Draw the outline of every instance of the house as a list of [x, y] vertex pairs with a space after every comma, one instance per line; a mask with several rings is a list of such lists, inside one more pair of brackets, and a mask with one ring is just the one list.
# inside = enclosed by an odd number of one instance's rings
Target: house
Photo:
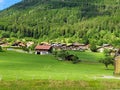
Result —
[[114, 48], [114, 47], [108, 44], [104, 44], [96, 49], [98, 50], [96, 51], [100, 52], [104, 52], [105, 49], [109, 50], [113, 50]]
[[1, 43], [0, 41], [0, 46], [3, 47], [8, 47], [10, 44], [6, 42], [7, 43]]
[[120, 56], [120, 49], [115, 49], [115, 56]]
[[21, 42], [20, 44], [19, 42], [19, 46], [22, 47], [26, 47], [26, 44]]
[[102, 53], [103, 51], [104, 53], [104, 47], [101, 46], [97, 48], [97, 51]]
[[16, 42], [11, 45], [14, 47], [25, 47], [28, 46], [24, 43], [20, 42]]
[[30, 41], [26, 43], [26, 46], [29, 47], [33, 45], [35, 43], [31, 41]]
[[10, 46], [14, 46], [18, 47], [21, 42], [15, 42]]
[[68, 51], [69, 50], [78, 50], [83, 51], [81, 50], [86, 50], [90, 47], [88, 45], [77, 43], [73, 43], [67, 46]]
[[5, 44], [5, 43], [0, 41], [0, 45]]
[[35, 54], [38, 54], [43, 55], [48, 54], [52, 52], [52, 46], [48, 45], [37, 45], [35, 48]]
[[63, 43], [52, 43], [51, 45], [54, 49], [59, 50], [66, 50], [67, 48], [66, 49], [67, 45], [65, 43], [61, 44]]

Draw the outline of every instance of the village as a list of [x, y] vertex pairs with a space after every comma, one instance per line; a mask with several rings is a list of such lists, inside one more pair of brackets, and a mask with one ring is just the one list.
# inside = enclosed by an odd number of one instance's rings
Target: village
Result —
[[[0, 46], [3, 48], [7, 50], [15, 50], [17, 49], [29, 52], [30, 50], [30, 53], [40, 54], [41, 55], [49, 54], [53, 51], [51, 50], [64, 50], [68, 51], [66, 50], [77, 51], [82, 51], [80, 52], [85, 51], [91, 51], [90, 48], [90, 44], [85, 45], [87, 44], [85, 44], [76, 42], [67, 44], [66, 43], [62, 43], [52, 42], [53, 43], [46, 42], [36, 43], [33, 41], [28, 41], [24, 42], [24, 41], [17, 40], [11, 43], [11, 42], [6, 41], [6, 39], [4, 38], [2, 39], [0, 39]], [[112, 51], [109, 53], [113, 56], [114, 56], [116, 51], [118, 51], [118, 49], [113, 47], [112, 45], [108, 44], [104, 44], [101, 46], [97, 46], [96, 51], [97, 52], [103, 53], [105, 49]]]

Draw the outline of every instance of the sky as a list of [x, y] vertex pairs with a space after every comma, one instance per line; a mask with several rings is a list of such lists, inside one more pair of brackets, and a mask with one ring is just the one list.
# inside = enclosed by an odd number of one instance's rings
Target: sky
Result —
[[2, 10], [11, 6], [18, 2], [22, 1], [20, 0], [0, 0], [0, 10]]

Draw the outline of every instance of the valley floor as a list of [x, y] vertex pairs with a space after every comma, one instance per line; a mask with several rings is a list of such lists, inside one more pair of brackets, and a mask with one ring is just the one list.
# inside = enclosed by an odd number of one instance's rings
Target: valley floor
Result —
[[83, 61], [77, 64], [73, 64], [70, 62], [58, 61], [54, 56], [50, 55], [39, 55], [20, 53], [12, 51], [6, 51], [0, 53], [0, 79], [5, 80], [15, 80], [20, 79], [24, 80], [41, 79], [46, 79], [63, 80], [84, 80], [93, 79], [97, 77], [100, 77], [109, 75], [109, 76], [113, 75], [113, 66], [111, 66], [110, 65], [109, 70], [106, 70], [104, 65], [98, 62], [100, 56], [103, 57], [103, 55], [98, 53], [86, 52], [73, 52], [78, 55], [80, 59], [84, 60]]
[[39, 90], [43, 88], [46, 88], [42, 90], [62, 90], [69, 90], [67, 89], [74, 90], [102, 90], [100, 89], [106, 90], [110, 90], [110, 88], [115, 88], [115, 89], [119, 88], [119, 86], [118, 79], [110, 78], [108, 79], [103, 77], [106, 76], [113, 76], [113, 73], [114, 69], [112, 65], [111, 67], [110, 65], [109, 70], [106, 70], [104, 65], [100, 63], [98, 63], [98, 60], [104, 56], [100, 53], [80, 52], [70, 52], [78, 55], [80, 59], [84, 60], [83, 61], [77, 64], [73, 64], [70, 62], [59, 61], [55, 59], [55, 57], [51, 55], [42, 55], [44, 56], [31, 54], [20, 53], [12, 51], [3, 51], [5, 52], [0, 52], [0, 84], [1, 90], [27, 90], [25, 89], [32, 90]]

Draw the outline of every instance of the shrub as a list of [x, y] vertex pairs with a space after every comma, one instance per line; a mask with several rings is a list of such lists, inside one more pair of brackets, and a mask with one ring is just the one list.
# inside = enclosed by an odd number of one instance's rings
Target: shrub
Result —
[[23, 50], [29, 52], [29, 49], [26, 47], [22, 47]]
[[56, 53], [57, 55], [57, 57], [61, 58], [63, 60], [67, 59], [66, 58], [67, 55], [68, 57], [69, 53], [67, 51], [63, 50], [61, 51], [60, 51]]
[[79, 62], [80, 62], [79, 57], [75, 55], [70, 54], [66, 51], [62, 50], [64, 51], [57, 51], [59, 52], [55, 51], [54, 54], [55, 56], [56, 54], [56, 57], [60, 60], [72, 61], [73, 64], [75, 64]]
[[80, 62], [79, 57], [74, 55], [73, 55], [72, 59], [72, 63], [75, 64], [79, 62]]
[[99, 62], [104, 64], [107, 70], [109, 68], [107, 67], [111, 64], [114, 65], [114, 58], [110, 56], [107, 56], [103, 59], [99, 60]]

